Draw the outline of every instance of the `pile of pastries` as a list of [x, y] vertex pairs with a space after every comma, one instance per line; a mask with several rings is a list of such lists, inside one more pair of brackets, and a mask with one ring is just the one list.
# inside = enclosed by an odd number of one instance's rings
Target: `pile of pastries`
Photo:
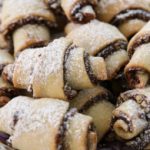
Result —
[[150, 0], [0, 0], [0, 150], [128, 150], [146, 150], [150, 149]]

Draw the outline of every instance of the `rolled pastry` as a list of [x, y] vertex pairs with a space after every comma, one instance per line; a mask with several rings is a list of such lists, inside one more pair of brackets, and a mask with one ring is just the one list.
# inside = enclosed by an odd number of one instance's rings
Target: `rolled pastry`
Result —
[[82, 150], [96, 150], [97, 140], [96, 142], [97, 137], [95, 132], [93, 128], [92, 118], [78, 113], [73, 109], [69, 110], [69, 103], [60, 100], [43, 98], [35, 100], [31, 98], [27, 97], [20, 96], [13, 99], [6, 105], [0, 109], [0, 131], [10, 135], [9, 139], [7, 141], [13, 148], [21, 150], [28, 150], [32, 148], [32, 150], [76, 150], [78, 146]]
[[48, 45], [49, 41], [50, 43], [50, 38], [49, 29], [44, 25], [40, 25], [36, 24], [34, 25], [29, 24], [25, 25], [15, 30], [12, 37], [13, 39], [14, 48], [15, 50], [15, 54], [18, 54], [23, 50], [27, 48], [38, 47], [42, 47]]
[[85, 52], [83, 48], [78, 47], [74, 45], [71, 40], [64, 38], [59, 39], [55, 40], [46, 47], [42, 48], [28, 49], [22, 52], [17, 59], [13, 65], [9, 65], [5, 68], [4, 73], [7, 79], [13, 81], [14, 87], [22, 89], [26, 89], [33, 92], [33, 97], [46, 97], [63, 99], [64, 100], [71, 99], [77, 94], [77, 90], [93, 87], [95, 83], [96, 84], [98, 80], [105, 80], [107, 77], [106, 67], [104, 61], [102, 57], [98, 57], [90, 56]]
[[109, 91], [108, 91], [102, 87], [98, 86], [90, 89], [87, 89], [80, 91], [76, 97], [72, 100], [70, 102], [71, 107], [76, 108], [81, 112], [92, 117], [93, 119], [94, 125], [95, 123], [98, 139], [99, 142], [110, 128], [111, 121], [112, 115], [112, 111], [114, 110], [114, 106], [108, 101], [110, 100], [112, 96]]
[[61, 0], [61, 5], [66, 15], [69, 20], [74, 22], [85, 23], [96, 18], [96, 14], [94, 8], [96, 5], [97, 4], [97, 0]]
[[126, 140], [128, 140], [127, 143], [129, 145], [134, 148], [139, 150], [143, 150], [150, 142], [149, 130], [150, 130], [149, 122], [150, 104], [150, 87], [146, 87], [148, 88], [141, 89], [137, 89], [128, 91], [121, 94], [118, 100], [118, 106], [113, 112], [114, 119], [113, 124], [113, 128], [117, 135], [122, 138]]
[[125, 74], [128, 82], [131, 88], [141, 88], [146, 86], [149, 80], [150, 67], [150, 59], [149, 61], [150, 53], [149, 51], [150, 47], [150, 22], [148, 22], [130, 41], [128, 47], [128, 52], [131, 58], [130, 62], [128, 64], [125, 69]]
[[98, 14], [98, 18], [103, 21], [108, 22], [118, 27], [121, 32], [128, 38], [130, 38], [140, 30], [150, 19], [150, 12], [149, 1], [147, 0], [100, 0], [98, 4], [97, 10]]
[[50, 27], [54, 26], [55, 20], [53, 13], [49, 10], [44, 2], [40, 0], [32, 0], [32, 3], [30, 0], [26, 1], [22, 0], [5, 0], [3, 4], [2, 13], [2, 22], [1, 26], [3, 34], [10, 42], [13, 41], [13, 44], [11, 43], [14, 47], [15, 55], [19, 52], [23, 50], [25, 48], [34, 47], [45, 46], [50, 40], [50, 36], [49, 27]]
[[94, 20], [89, 23], [85, 24], [69, 33], [67, 36], [67, 38], [73, 40], [74, 43], [78, 46], [85, 48], [86, 50], [90, 55], [103, 57], [105, 61], [106, 65], [108, 78], [109, 80], [115, 77], [120, 69], [124, 67], [127, 63], [129, 59], [126, 51], [127, 43], [127, 39], [119, 32], [117, 28], [113, 27], [113, 26], [106, 23], [100, 22], [96, 20]]

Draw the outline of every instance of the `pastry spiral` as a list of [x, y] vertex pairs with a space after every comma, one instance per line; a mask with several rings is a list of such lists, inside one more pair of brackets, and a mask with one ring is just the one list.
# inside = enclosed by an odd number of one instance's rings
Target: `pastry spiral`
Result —
[[150, 20], [150, 10], [149, 1], [145, 0], [100, 0], [97, 7], [98, 15], [97, 15], [99, 19], [103, 21], [108, 22], [118, 27], [121, 32], [128, 38], [132, 37], [135, 34]]
[[121, 94], [118, 100], [118, 106], [113, 112], [114, 119], [113, 122], [113, 126], [114, 130], [118, 136], [126, 140], [128, 140], [127, 143], [127, 145], [129, 145], [134, 148], [138, 150], [143, 150], [150, 142], [150, 138], [149, 134], [150, 126], [149, 118], [150, 110], [150, 87], [146, 87], [148, 88], [141, 89], [137, 89], [128, 91]]
[[50, 40], [50, 36], [49, 27], [53, 26], [55, 22], [55, 18], [53, 14], [49, 9], [48, 11], [46, 4], [42, 1], [44, 0], [32, 0], [32, 3], [30, 0], [26, 1], [22, 0], [5, 0], [3, 4], [2, 13], [2, 20], [1, 18], [2, 23], [1, 26], [3, 34], [11, 42], [12, 39], [13, 43], [14, 44], [11, 43], [14, 48], [14, 51], [15, 55], [26, 48], [44, 46], [48, 44]]
[[96, 14], [94, 8], [96, 6], [97, 2], [97, 0], [61, 0], [61, 5], [68, 19], [71, 21], [82, 23], [85, 23], [90, 21], [91, 20], [96, 18]]
[[131, 58], [131, 59], [125, 68], [125, 74], [128, 82], [131, 88], [141, 88], [148, 84], [149, 79], [150, 67], [150, 59], [149, 61], [150, 54], [149, 50], [150, 46], [150, 22], [148, 22], [130, 41], [128, 47], [128, 52]]
[[14, 64], [6, 66], [3, 73], [7, 78], [11, 80], [16, 88], [26, 89], [32, 92], [34, 97], [44, 97], [57, 98], [65, 100], [67, 99], [71, 99], [77, 94], [76, 90], [80, 90], [93, 87], [97, 82], [99, 80], [105, 80], [107, 77], [106, 67], [103, 58], [99, 57], [90, 56], [85, 52], [83, 48], [78, 47], [72, 44], [72, 41], [65, 38], [61, 38], [56, 40], [55, 40], [46, 47], [33, 49], [28, 49], [22, 52], [17, 59]]
[[31, 98], [27, 97], [20, 96], [13, 99], [6, 105], [0, 109], [0, 131], [10, 135], [9, 139], [7, 141], [13, 148], [21, 150], [28, 150], [32, 148], [32, 150], [73, 150], [78, 149], [79, 146], [81, 150], [96, 150], [97, 141], [97, 137], [95, 132], [93, 126], [92, 118], [88, 116], [78, 113], [73, 109], [69, 110], [69, 103], [60, 100], [43, 98], [35, 100]]
[[115, 77], [120, 69], [124, 67], [127, 63], [129, 59], [126, 51], [127, 43], [127, 39], [114, 27], [113, 26], [106, 23], [100, 22], [96, 20], [91, 21], [91, 22], [81, 26], [71, 32], [67, 35], [67, 38], [73, 40], [74, 43], [78, 46], [85, 48], [86, 50], [90, 55], [102, 57], [104, 58], [107, 70], [107, 75], [109, 80]]
[[79, 111], [80, 112], [90, 116], [93, 118], [93, 121], [96, 127], [97, 134], [98, 138], [98, 140], [99, 142], [110, 128], [111, 121], [112, 117], [112, 112], [114, 109], [113, 103], [112, 105], [109, 101], [110, 99], [111, 101], [112, 96], [109, 91], [108, 91], [102, 87], [96, 86], [98, 87], [90, 88], [92, 89], [87, 89], [80, 91], [76, 97], [72, 100], [70, 102], [71, 107], [74, 107], [78, 109]]

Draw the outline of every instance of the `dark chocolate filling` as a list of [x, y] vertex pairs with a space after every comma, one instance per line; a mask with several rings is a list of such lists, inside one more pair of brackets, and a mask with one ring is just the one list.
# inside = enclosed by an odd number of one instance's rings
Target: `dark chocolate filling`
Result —
[[148, 34], [144, 34], [146, 35], [142, 35], [142, 36], [137, 38], [134, 43], [130, 48], [128, 51], [130, 57], [133, 55], [137, 47], [138, 47], [143, 44], [146, 44], [150, 42], [150, 35]]
[[115, 41], [114, 43], [111, 43], [101, 50], [97, 55], [97, 56], [102, 57], [105, 59], [106, 58], [110, 55], [116, 51], [123, 50], [121, 49], [126, 50], [127, 48], [127, 41], [121, 40], [117, 40], [119, 41]]
[[[119, 102], [118, 105], [122, 104], [123, 102], [129, 99], [135, 100], [135, 101], [139, 103], [137, 104], [141, 104], [143, 101], [146, 102], [148, 101], [146, 96], [142, 94], [138, 93], [133, 95], [133, 93], [132, 95], [130, 91], [128, 94], [128, 91], [127, 93], [122, 96], [122, 98], [120, 95], [118, 102]], [[138, 101], [136, 100], [137, 98], [138, 96]], [[140, 97], [140, 101], [139, 99]]]
[[44, 41], [40, 41], [37, 43], [35, 43], [30, 46], [28, 45], [26, 45], [26, 47], [22, 49], [18, 52], [17, 51], [16, 57], [20, 56], [19, 55], [24, 49], [29, 48], [33, 48], [44, 47], [48, 45], [48, 43]]
[[76, 48], [76, 46], [69, 46], [65, 53], [64, 58], [64, 65], [63, 63], [64, 69], [64, 81], [65, 85], [64, 88], [64, 92], [68, 99], [70, 100], [74, 98], [77, 94], [77, 91], [72, 89], [72, 88], [68, 83], [65, 77], [66, 71], [67, 70], [66, 65], [65, 65], [67, 61], [71, 50], [74, 50], [72, 49]]
[[116, 117], [113, 117], [112, 122], [112, 127], [116, 121], [119, 120], [123, 120], [128, 126], [128, 131], [131, 132], [133, 131], [133, 125], [131, 120], [129, 120], [127, 115], [121, 112], [120, 111], [120, 116]]
[[41, 25], [41, 24], [45, 25], [50, 28], [58, 26], [55, 24], [57, 23], [47, 21], [43, 18], [35, 16], [29, 16], [26, 18], [21, 19], [16, 22], [12, 22], [8, 27], [7, 29], [2, 29], [4, 30], [0, 31], [5, 33], [5, 37], [6, 39], [9, 43], [9, 49], [13, 49], [12, 35], [14, 31], [24, 25], [31, 24], [36, 24]]
[[65, 150], [64, 146], [65, 138], [65, 134], [67, 130], [67, 124], [70, 119], [76, 114], [77, 110], [78, 109], [73, 108], [69, 110], [64, 117], [61, 125], [59, 129], [59, 133], [57, 137], [57, 141], [58, 145], [57, 150]]
[[50, 22], [46, 20], [43, 18], [35, 16], [29, 16], [26, 18], [21, 19], [16, 22], [12, 22], [8, 27], [8, 28], [1, 32], [6, 32], [4, 31], [7, 30], [6, 35], [7, 37], [9, 33], [10, 36], [10, 32], [12, 35], [13, 31], [14, 31], [24, 25], [29, 24], [36, 24], [41, 25], [41, 24], [45, 25], [50, 28], [53, 27], [57, 26], [56, 25], [54, 22]]
[[84, 58], [85, 68], [90, 79], [93, 84], [97, 84], [98, 83], [98, 79], [97, 78], [94, 74], [90, 64], [89, 55], [88, 53], [84, 52]]
[[71, 13], [71, 16], [72, 18], [75, 22], [86, 23], [95, 18], [95, 15], [91, 14], [85, 14], [79, 11], [84, 7], [84, 6], [89, 5], [93, 7], [94, 10], [94, 4], [89, 3], [85, 2], [78, 2], [73, 8], [70, 13]]
[[146, 71], [141, 68], [129, 68], [126, 74], [127, 81], [128, 81], [130, 86], [132, 87], [130, 88], [134, 88], [134, 85], [140, 84], [140, 81], [137, 75], [138, 72], [143, 72], [141, 71], [146, 72]]
[[146, 129], [137, 137], [136, 137], [132, 140], [126, 143], [128, 145], [132, 147], [133, 149], [138, 150], [144, 150], [142, 149], [146, 148], [146, 145], [147, 147], [149, 143], [150, 145], [150, 123], [149, 123]]
[[111, 98], [112, 100], [112, 96], [113, 97], [111, 93], [107, 92], [109, 93], [103, 93], [92, 98], [86, 103], [85, 103], [81, 109], [79, 110], [81, 113], [85, 113], [84, 112], [95, 104], [101, 101], [102, 100], [108, 100], [108, 102]]
[[150, 12], [146, 10], [138, 9], [126, 9], [128, 10], [124, 10], [122, 11], [112, 19], [111, 23], [116, 26], [118, 26], [124, 22], [128, 20], [135, 19], [137, 18], [138, 19], [142, 20], [146, 22], [150, 20]]

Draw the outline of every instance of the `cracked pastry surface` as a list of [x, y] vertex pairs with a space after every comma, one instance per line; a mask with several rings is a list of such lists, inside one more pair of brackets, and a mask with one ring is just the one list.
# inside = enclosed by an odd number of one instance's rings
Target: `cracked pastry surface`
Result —
[[[13, 99], [6, 105], [0, 109], [1, 118], [0, 119], [0, 130], [10, 135], [8, 141], [14, 148], [24, 150], [30, 149], [32, 147], [33, 150], [64, 150], [62, 149], [69, 150], [75, 150], [77, 145], [83, 149], [93, 150], [96, 150], [96, 134], [92, 127], [92, 118], [78, 113], [75, 111], [68, 111], [69, 103], [55, 99], [48, 99], [44, 98], [36, 100], [28, 97], [24, 97], [20, 96]], [[60, 133], [61, 135], [63, 131], [64, 133], [63, 139], [60, 138]], [[65, 125], [65, 131], [62, 130], [62, 125]], [[39, 143], [39, 137], [42, 136], [42, 138]], [[63, 140], [63, 145], [59, 145], [62, 144], [61, 140]], [[76, 140], [77, 137], [81, 140]], [[67, 123], [63, 124], [63, 122], [64, 121]], [[91, 145], [88, 147], [89, 142]], [[80, 128], [77, 127], [80, 126]]]
[[102, 0], [100, 1], [99, 1], [97, 9], [98, 17], [100, 20], [111, 23], [111, 24], [116, 25], [123, 34], [128, 38], [132, 37], [135, 34], [150, 20], [150, 6], [148, 1], [146, 0], [120, 0]]
[[77, 46], [84, 47], [87, 52], [91, 55], [96, 56], [103, 57], [106, 64], [108, 78], [109, 80], [115, 77], [122, 67], [125, 66], [129, 59], [128, 55], [126, 51], [127, 43], [127, 39], [120, 33], [118, 29], [106, 23], [100, 22], [96, 20], [91, 21], [91, 22], [81, 26], [71, 32], [67, 35], [67, 38], [73, 40], [73, 44], [74, 42]]

